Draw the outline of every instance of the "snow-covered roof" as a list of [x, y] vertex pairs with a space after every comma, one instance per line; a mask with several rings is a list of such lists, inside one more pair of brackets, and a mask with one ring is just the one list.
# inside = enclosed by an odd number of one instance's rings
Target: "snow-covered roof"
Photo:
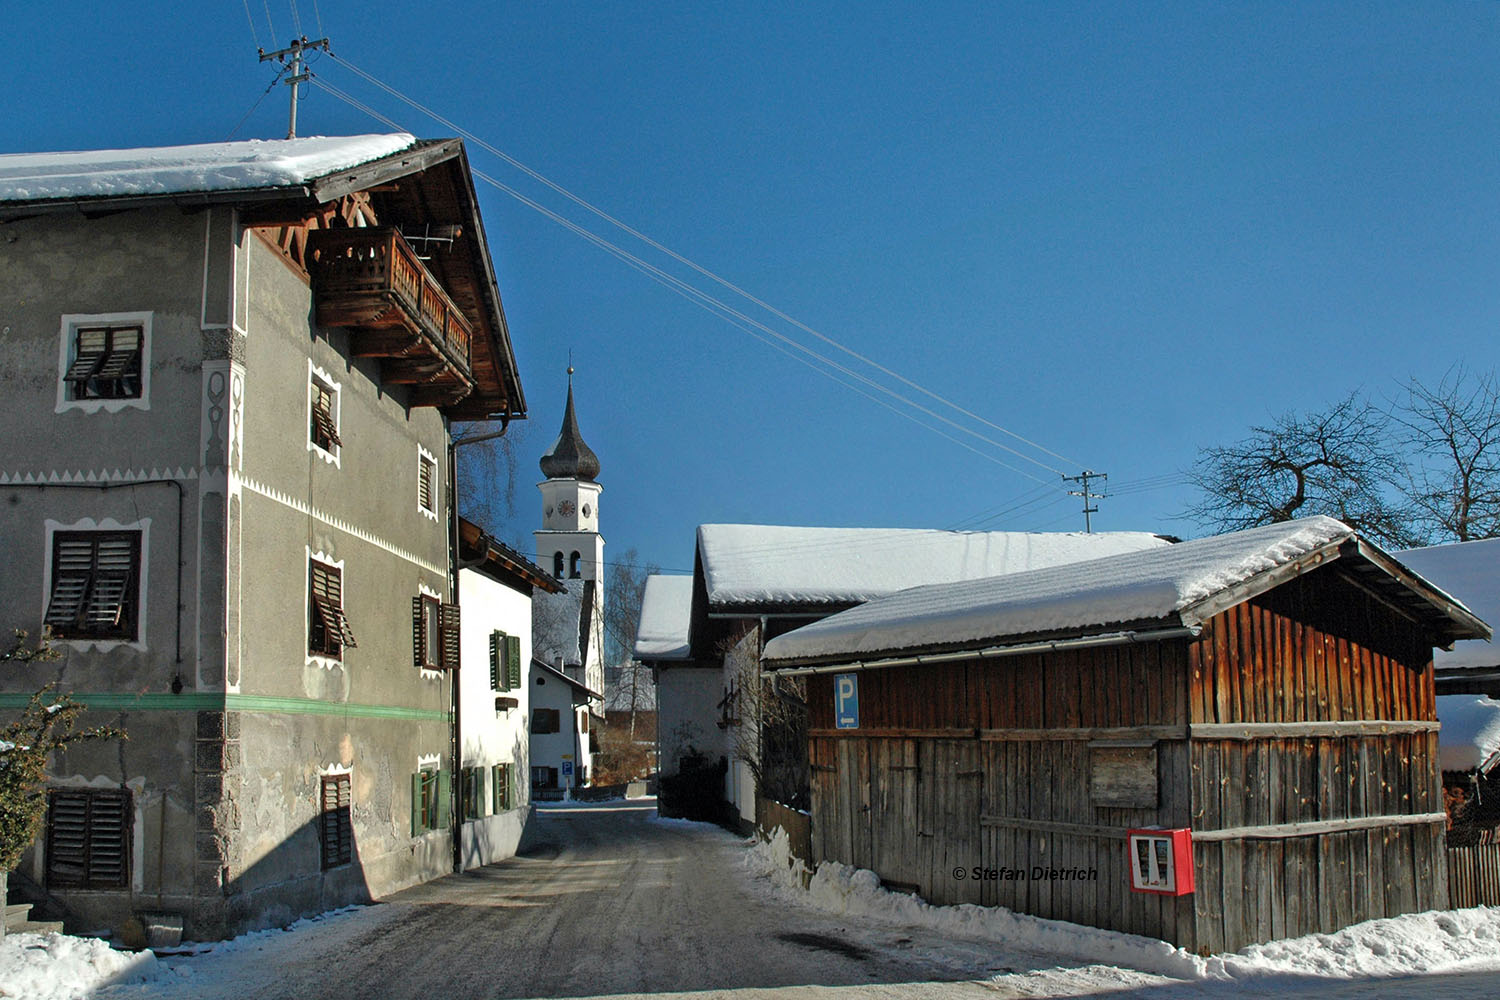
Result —
[[151, 148], [10, 154], [0, 155], [0, 202], [95, 198], [292, 187], [405, 150], [417, 142], [411, 134], [402, 133], [227, 142]]
[[550, 675], [566, 683], [576, 690], [582, 692], [589, 698], [597, 699], [602, 698], [602, 694], [591, 689], [581, 680], [571, 675], [565, 670], [561, 670], [534, 656], [533, 661], [533, 666], [542, 673]]
[[1441, 768], [1447, 770], [1488, 772], [1500, 759], [1500, 703], [1487, 696], [1463, 694], [1438, 696], [1436, 700], [1437, 716], [1441, 726], [1439, 740]]
[[[1318, 516], [1088, 562], [999, 577], [916, 588], [876, 600], [777, 637], [765, 646], [767, 661], [790, 661], [875, 654], [942, 646], [953, 647], [1038, 634], [1084, 632], [1132, 623], [1197, 624], [1223, 608], [1221, 594], [1316, 552], [1335, 558], [1340, 544], [1357, 538], [1350, 528], [1335, 519]], [[1450, 609], [1440, 592], [1433, 599], [1441, 605], [1433, 612], [1460, 618], [1457, 630], [1480, 634], [1465, 608]], [[1362, 543], [1364, 553], [1384, 555]]]
[[647, 578], [642, 598], [640, 617], [633, 655], [639, 660], [682, 660], [690, 657], [689, 640], [693, 578], [689, 576], [652, 575]]
[[[1414, 549], [1397, 553], [1397, 558], [1405, 565], [1462, 602], [1488, 623], [1500, 622], [1500, 538]], [[1452, 650], [1435, 650], [1434, 661], [1436, 669], [1466, 669], [1500, 667], [1500, 647], [1485, 639], [1457, 641]]]
[[838, 528], [761, 525], [707, 524], [698, 528], [698, 549], [710, 606], [812, 604], [845, 604], [867, 601], [916, 586], [988, 577], [1167, 546], [1171, 542], [1148, 532], [1069, 533], [979, 532], [920, 529]]

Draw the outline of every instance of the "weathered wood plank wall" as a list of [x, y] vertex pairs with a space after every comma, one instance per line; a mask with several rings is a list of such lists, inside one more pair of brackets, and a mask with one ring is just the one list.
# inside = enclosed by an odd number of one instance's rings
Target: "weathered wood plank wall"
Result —
[[1500, 905], [1500, 844], [1481, 844], [1447, 848], [1447, 861], [1449, 877], [1450, 906], [1457, 908]]
[[[872, 869], [894, 887], [909, 889], [936, 903], [974, 902], [1166, 939], [1186, 947], [1216, 951], [1345, 925], [1366, 918], [1446, 905], [1442, 821], [1414, 821], [1440, 812], [1430, 645], [1400, 614], [1325, 568], [1214, 618], [1197, 639], [860, 673], [860, 730], [834, 729], [832, 677], [810, 677], [813, 856]], [[1197, 893], [1173, 898], [1130, 892], [1124, 830], [1153, 825], [1194, 828]], [[1156, 799], [1133, 807], [1100, 804], [1090, 754], [1124, 745], [1154, 748]], [[1036, 878], [1037, 868], [1094, 874], [1093, 878]]]

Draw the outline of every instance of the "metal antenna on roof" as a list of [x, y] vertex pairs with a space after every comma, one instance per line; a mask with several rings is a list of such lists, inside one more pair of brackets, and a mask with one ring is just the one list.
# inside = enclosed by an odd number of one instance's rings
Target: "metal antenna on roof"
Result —
[[1089, 501], [1106, 498], [1106, 494], [1089, 492], [1089, 482], [1092, 477], [1107, 481], [1107, 474], [1094, 472], [1086, 469], [1077, 476], [1062, 476], [1064, 482], [1073, 482], [1081, 484], [1081, 489], [1068, 491], [1069, 495], [1081, 497], [1084, 501], [1083, 512], [1085, 519], [1086, 533], [1091, 533], [1091, 522], [1090, 515], [1099, 511], [1097, 506], [1090, 506]]
[[291, 89], [289, 122], [287, 139], [296, 138], [296, 128], [298, 84], [311, 78], [311, 73], [304, 69], [303, 60], [303, 52], [309, 50], [329, 51], [330, 42], [327, 36], [313, 42], [304, 36], [293, 40], [287, 48], [270, 53], [258, 48], [260, 62], [265, 62], [275, 59], [291, 70], [285, 82]]

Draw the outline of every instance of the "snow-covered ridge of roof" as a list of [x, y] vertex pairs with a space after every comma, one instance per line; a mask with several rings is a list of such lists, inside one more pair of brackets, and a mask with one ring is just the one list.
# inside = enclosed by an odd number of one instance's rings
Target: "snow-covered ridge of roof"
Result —
[[710, 605], [818, 604], [864, 602], [916, 586], [988, 577], [1168, 546], [1168, 540], [1147, 532], [1068, 533], [1060, 532], [953, 531], [930, 529], [835, 528], [762, 525], [706, 524], [698, 528], [698, 546]]
[[1013, 575], [916, 588], [870, 602], [777, 637], [766, 644], [765, 657], [768, 661], [839, 656], [856, 656], [1122, 623], [1165, 619], [1235, 585], [1354, 535], [1343, 522], [1320, 516], [1191, 541], [1165, 547]]
[[411, 134], [399, 133], [335, 137], [312, 137], [276, 140], [257, 140], [135, 149], [6, 154], [0, 156], [0, 202], [163, 194], [301, 186], [311, 180], [399, 152], [417, 143]]
[[1465, 694], [1440, 696], [1436, 698], [1437, 717], [1441, 725], [1439, 740], [1441, 768], [1445, 770], [1488, 772], [1500, 759], [1500, 703], [1487, 696]]
[[633, 655], [640, 660], [671, 660], [688, 658], [693, 578], [689, 576], [650, 575], [646, 580]]
[[[1395, 555], [1403, 564], [1463, 603], [1485, 621], [1492, 623], [1500, 622], [1500, 538], [1406, 550]], [[1500, 648], [1485, 639], [1456, 641], [1452, 650], [1437, 649], [1433, 654], [1436, 669], [1500, 667]]]

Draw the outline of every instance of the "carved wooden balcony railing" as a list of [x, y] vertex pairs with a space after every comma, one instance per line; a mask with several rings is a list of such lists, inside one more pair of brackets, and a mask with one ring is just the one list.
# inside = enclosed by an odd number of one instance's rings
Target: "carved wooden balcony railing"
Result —
[[318, 325], [349, 328], [353, 355], [380, 358], [384, 383], [413, 385], [412, 405], [449, 406], [467, 397], [474, 389], [470, 350], [474, 328], [396, 229], [383, 227], [317, 230], [309, 235], [309, 271], [312, 276]]

